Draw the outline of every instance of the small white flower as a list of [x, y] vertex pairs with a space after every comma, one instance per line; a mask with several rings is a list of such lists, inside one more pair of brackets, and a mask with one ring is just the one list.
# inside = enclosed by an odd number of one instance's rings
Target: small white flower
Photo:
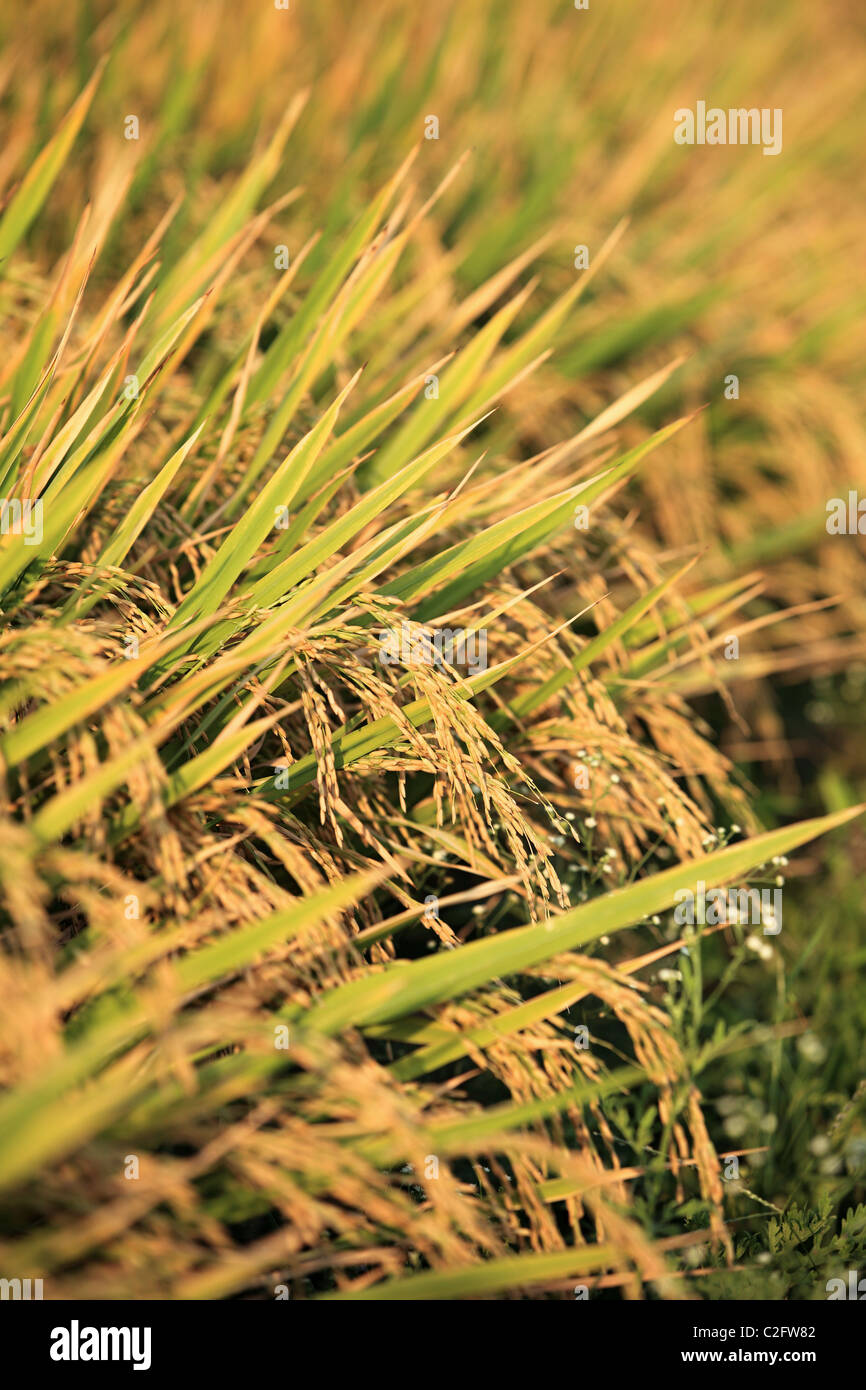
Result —
[[820, 1038], [812, 1032], [806, 1032], [797, 1041], [798, 1049], [806, 1060], [815, 1064], [821, 1063], [826, 1058], [826, 1049]]
[[748, 1122], [746, 1117], [741, 1114], [732, 1114], [724, 1122], [723, 1127], [725, 1132], [730, 1138], [735, 1139], [741, 1137], [746, 1131], [748, 1127]]
[[743, 1102], [742, 1097], [734, 1095], [723, 1095], [718, 1098], [716, 1102], [716, 1107], [721, 1115], [725, 1116], [737, 1113], [741, 1110]]
[[586, 827], [591, 829], [595, 828], [597, 824], [597, 820], [593, 817], [588, 817], [585, 822]]
[[859, 1168], [862, 1164], [866, 1163], [866, 1137], [860, 1136], [853, 1136], [848, 1142], [845, 1147], [845, 1153], [848, 1164], [851, 1169]]

